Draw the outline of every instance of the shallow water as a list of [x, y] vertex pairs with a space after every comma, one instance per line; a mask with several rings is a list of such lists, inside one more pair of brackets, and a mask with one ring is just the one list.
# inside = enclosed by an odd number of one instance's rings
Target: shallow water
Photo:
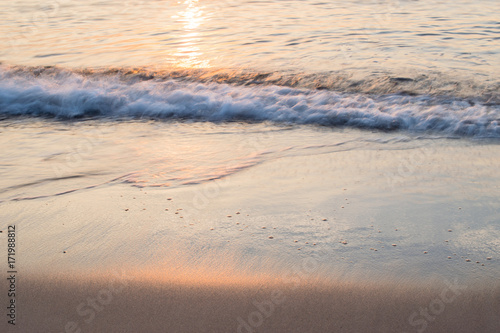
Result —
[[276, 1], [206, 1], [202, 0], [172, 1], [88, 1], [68, 0], [39, 1], [13, 1], [3, 4], [0, 18], [3, 28], [4, 60], [21, 64], [35, 64], [75, 66], [122, 65], [142, 65], [198, 67], [240, 67], [318, 71], [345, 69], [376, 71], [404, 71], [435, 70], [472, 75], [480, 74], [496, 81], [499, 71], [499, 56], [498, 43], [500, 24], [498, 20], [499, 3], [495, 0], [469, 1]]

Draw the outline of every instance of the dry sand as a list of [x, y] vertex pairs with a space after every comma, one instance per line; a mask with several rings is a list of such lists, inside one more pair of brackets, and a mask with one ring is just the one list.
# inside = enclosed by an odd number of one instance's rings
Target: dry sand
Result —
[[18, 309], [19, 314], [15, 328], [2, 323], [3, 331], [14, 332], [425, 332], [497, 332], [499, 326], [500, 288], [466, 288], [462, 285], [454, 283], [430, 286], [395, 286], [388, 283], [373, 284], [333, 283], [325, 284], [299, 279], [285, 283], [273, 280], [259, 279], [244, 281], [238, 286], [238, 281], [211, 283], [202, 278], [187, 282], [165, 279], [161, 281], [146, 274], [137, 274], [116, 270], [105, 278], [96, 276], [50, 277], [24, 277], [19, 283], [20, 295]]

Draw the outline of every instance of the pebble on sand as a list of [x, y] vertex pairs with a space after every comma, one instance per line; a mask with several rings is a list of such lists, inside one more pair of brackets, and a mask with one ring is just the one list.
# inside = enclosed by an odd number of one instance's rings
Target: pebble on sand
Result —
[[323, 218], [322, 221], [327, 221], [327, 219], [325, 218]]
[[265, 225], [263, 228], [262, 226], [262, 229], [266, 229]]
[[492, 257], [488, 257], [485, 259], [489, 260], [492, 260]]
[[468, 262], [471, 262], [471, 259], [467, 259], [464, 261]]
[[427, 251], [422, 252], [425, 254], [426, 254], [429, 252]]
[[228, 219], [229, 218], [233, 217], [231, 215], [227, 215]]
[[125, 208], [125, 211], [129, 211], [128, 207], [126, 210]]
[[295, 243], [299, 242], [297, 241], [299, 240], [294, 240]]
[[167, 198], [167, 200], [172, 200], [172, 198]]
[[398, 245], [396, 244], [392, 244], [393, 247], [396, 247]]
[[450, 259], [453, 257], [449, 256], [446, 258]]
[[267, 237], [270, 239], [271, 239], [275, 238], [272, 236]]
[[63, 253], [68, 253], [65, 251], [63, 251]]
[[452, 232], [452, 229], [449, 229], [446, 231], [451, 232]]

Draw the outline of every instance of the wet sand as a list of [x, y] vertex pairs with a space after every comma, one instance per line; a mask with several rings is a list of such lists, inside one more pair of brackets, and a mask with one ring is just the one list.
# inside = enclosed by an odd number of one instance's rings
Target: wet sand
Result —
[[[356, 142], [357, 132], [321, 132], [305, 129], [255, 138], [263, 153], [238, 164], [222, 155], [219, 162], [209, 151], [207, 169], [230, 171], [226, 176], [179, 186], [149, 186], [160, 173], [135, 172], [136, 177], [120, 181], [102, 182], [127, 172], [126, 159], [134, 169], [143, 155], [132, 155], [130, 145], [142, 154], [161, 140], [160, 131], [147, 136], [148, 124], [132, 124], [136, 131], [129, 138], [121, 134], [119, 147], [101, 131], [101, 142], [83, 163], [71, 165], [70, 172], [53, 181], [48, 178], [54, 162], [45, 155], [60, 144], [49, 135], [36, 138], [32, 128], [16, 129], [18, 146], [4, 142], [17, 176], [2, 180], [5, 185], [1, 204], [0, 245], [5, 249], [7, 225], [17, 225], [16, 326], [7, 324], [8, 282], [0, 283], [0, 305], [5, 309], [0, 328], [11, 332], [410, 332], [497, 332], [500, 326], [498, 311], [500, 304], [498, 221], [499, 162], [498, 145], [478, 144], [464, 140], [399, 140], [397, 134], [373, 134], [381, 140]], [[241, 140], [241, 134], [209, 134], [217, 142]], [[74, 126], [67, 138], [80, 142], [82, 127]], [[331, 146], [320, 146], [317, 142], [332, 142]], [[182, 142], [169, 141], [172, 146], [182, 146]], [[28, 144], [33, 136], [38, 145]], [[100, 165], [103, 171], [90, 173]], [[43, 180], [32, 182], [30, 178], [39, 177]], [[43, 176], [39, 166], [46, 165]], [[18, 186], [21, 181], [32, 185]]]

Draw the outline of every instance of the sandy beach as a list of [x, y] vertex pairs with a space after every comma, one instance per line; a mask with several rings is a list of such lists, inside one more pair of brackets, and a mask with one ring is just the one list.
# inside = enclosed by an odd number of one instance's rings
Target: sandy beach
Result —
[[[48, 128], [22, 122], [10, 128], [16, 144], [5, 142], [6, 154], [18, 175], [5, 180], [1, 213], [1, 247], [7, 249], [8, 224], [16, 227], [16, 326], [1, 322], [2, 330], [20, 332], [256, 332], [496, 332], [500, 324], [498, 313], [500, 294], [498, 257], [498, 146], [466, 140], [433, 139], [409, 140], [399, 133], [373, 134], [373, 139], [357, 130], [320, 131], [316, 128], [282, 128], [258, 123], [243, 136], [237, 123], [216, 127], [209, 124], [160, 124], [148, 122], [103, 126], [96, 138], [94, 128], [82, 122], [63, 132], [56, 130], [66, 125], [54, 123], [44, 142], [38, 134]], [[153, 164], [145, 155], [167, 165], [179, 157], [174, 152], [187, 144], [197, 147], [210, 146], [205, 139], [241, 149], [226, 150], [220, 144], [212, 145], [206, 161], [199, 159], [194, 162], [199, 168], [187, 167], [168, 179], [159, 162]], [[73, 150], [58, 151], [60, 139], [68, 145], [99, 138], [99, 144], [92, 145], [69, 165], [66, 158]], [[169, 142], [168, 149], [152, 143], [160, 141]], [[2, 283], [2, 295], [7, 295], [8, 284]], [[173, 128], [184, 136], [170, 137]], [[192, 130], [205, 134], [191, 139]], [[28, 155], [34, 163], [25, 163]], [[141, 165], [156, 166], [145, 170]], [[184, 163], [191, 163], [186, 153]], [[22, 183], [32, 186], [29, 192]]]

